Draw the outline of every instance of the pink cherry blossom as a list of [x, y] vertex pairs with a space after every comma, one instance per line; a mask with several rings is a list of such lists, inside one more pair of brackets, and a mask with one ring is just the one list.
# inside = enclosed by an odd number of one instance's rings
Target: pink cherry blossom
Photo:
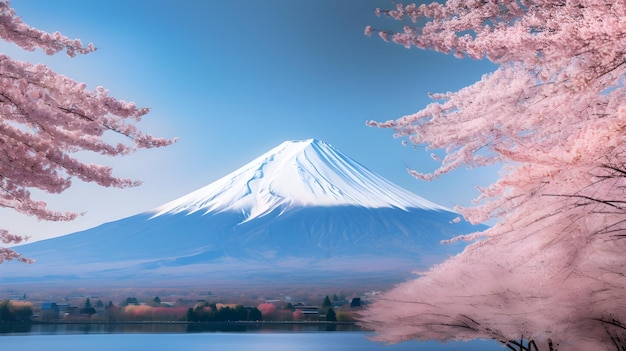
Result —
[[430, 180], [463, 167], [503, 165], [499, 180], [482, 190], [473, 207], [457, 208], [473, 224], [491, 220], [496, 224], [483, 232], [457, 237], [471, 244], [460, 254], [389, 291], [365, 311], [362, 322], [376, 331], [378, 340], [394, 342], [410, 339], [460, 340], [493, 338], [516, 350], [613, 350], [626, 348], [626, 274], [626, 199], [626, 91], [624, 87], [626, 62], [626, 1], [477, 1], [451, 0], [427, 5], [398, 5], [393, 11], [380, 11], [394, 19], [412, 23], [412, 27], [390, 37], [395, 43], [478, 59], [488, 59], [499, 65], [498, 69], [459, 91], [433, 95], [434, 102], [413, 114], [384, 122], [367, 122], [373, 126], [395, 129], [396, 136], [427, 149], [440, 149], [443, 156], [437, 169], [410, 172], [420, 179]]
[[371, 36], [371, 35], [373, 31], [372, 27], [370, 26], [366, 26], [364, 32], [365, 35], [370, 36]]
[[379, 33], [378, 33], [381, 39], [383, 39], [385, 41], [389, 41], [389, 33], [385, 31], [379, 31]]
[[[77, 151], [88, 151], [111, 156], [122, 156], [143, 148], [163, 147], [175, 141], [143, 134], [135, 125], [150, 110], [109, 96], [107, 91], [100, 87], [93, 91], [87, 91], [86, 85], [56, 73], [44, 65], [37, 65], [13, 60], [4, 54], [0, 55], [0, 206], [12, 209], [20, 213], [51, 221], [64, 221], [76, 218], [76, 213], [54, 211], [47, 208], [45, 202], [32, 199], [29, 189], [38, 189], [51, 193], [60, 193], [70, 187], [74, 178], [87, 182], [94, 182], [102, 186], [123, 188], [140, 185], [138, 181], [113, 176], [111, 167], [84, 163], [74, 156]], [[29, 26], [21, 21], [7, 1], [0, 1], [0, 38], [28, 50], [40, 49], [50, 55], [64, 50], [69, 57], [96, 51], [92, 43], [85, 46], [78, 39], [72, 40], [58, 33], [49, 34]], [[0, 248], [0, 263], [6, 260], [33, 261], [8, 248]], [[20, 242], [26, 238], [0, 230], [0, 240], [6, 244]], [[109, 143], [102, 138], [108, 133], [123, 135], [130, 143]]]

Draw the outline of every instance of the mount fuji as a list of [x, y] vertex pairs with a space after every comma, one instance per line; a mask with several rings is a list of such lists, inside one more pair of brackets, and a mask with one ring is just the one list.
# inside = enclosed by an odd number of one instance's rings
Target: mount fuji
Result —
[[463, 244], [441, 245], [439, 241], [483, 229], [465, 222], [454, 221], [458, 214], [395, 185], [322, 141], [311, 139], [302, 141], [286, 141], [237, 170], [204, 187], [149, 211], [83, 231], [20, 246], [19, 252], [38, 261], [29, 265], [10, 262], [0, 265], [0, 282], [64, 283], [135, 285], [164, 285], [187, 284], [200, 281], [227, 284], [321, 284], [377, 282], [381, 284], [399, 282], [410, 276], [412, 271], [426, 268], [461, 250]]

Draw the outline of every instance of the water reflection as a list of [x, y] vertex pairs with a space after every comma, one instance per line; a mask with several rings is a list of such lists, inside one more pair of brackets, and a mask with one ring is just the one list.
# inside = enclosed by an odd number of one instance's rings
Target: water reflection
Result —
[[9, 324], [0, 324], [0, 334], [5, 334], [24, 333], [30, 333], [31, 331], [32, 325], [30, 324], [16, 324], [13, 323]]

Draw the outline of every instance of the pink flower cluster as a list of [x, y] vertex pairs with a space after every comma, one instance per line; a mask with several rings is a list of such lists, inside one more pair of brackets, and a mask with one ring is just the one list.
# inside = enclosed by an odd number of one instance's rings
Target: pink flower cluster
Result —
[[[78, 215], [73, 213], [53, 211], [47, 208], [45, 202], [32, 199], [28, 189], [35, 188], [51, 193], [60, 193], [70, 187], [74, 178], [108, 187], [125, 187], [136, 186], [140, 182], [113, 176], [111, 167], [84, 163], [72, 155], [79, 151], [87, 151], [110, 156], [122, 156], [141, 148], [163, 147], [175, 141], [154, 137], [139, 131], [135, 125], [150, 109], [136, 107], [134, 103], [122, 101], [109, 96], [107, 91], [100, 87], [93, 91], [86, 90], [86, 85], [58, 74], [45, 66], [15, 61], [5, 55], [0, 55], [0, 206], [13, 209], [24, 214], [51, 221], [72, 220]], [[79, 40], [71, 40], [58, 33], [49, 34], [31, 27], [23, 23], [6, 1], [0, 1], [0, 38], [14, 43], [27, 50], [41, 49], [50, 55], [63, 50], [70, 56], [89, 53], [95, 50], [94, 45], [83, 46]], [[29, 261], [10, 249], [0, 250], [0, 261], [15, 259]], [[124, 136], [131, 144], [107, 142], [104, 137], [107, 132]], [[7, 233], [0, 233], [3, 243], [18, 242], [23, 238]]]
[[416, 178], [430, 180], [463, 167], [504, 165], [499, 180], [481, 190], [474, 207], [457, 209], [474, 224], [490, 220], [497, 223], [486, 231], [457, 238], [474, 242], [461, 253], [419, 277], [388, 292], [366, 312], [363, 322], [377, 331], [381, 340], [494, 338], [504, 343], [524, 337], [550, 349], [552, 343], [569, 342], [571, 350], [592, 350], [626, 337], [626, 304], [623, 292], [626, 285], [626, 239], [626, 98], [626, 1], [476, 1], [450, 0], [444, 3], [402, 6], [383, 13], [396, 20], [414, 22], [390, 38], [403, 46], [414, 46], [477, 59], [486, 58], [501, 66], [494, 72], [483, 76], [481, 80], [459, 91], [433, 95], [434, 102], [414, 114], [385, 122], [368, 122], [374, 126], [395, 129], [397, 137], [405, 137], [413, 144], [444, 152], [438, 168], [425, 172], [411, 171]]

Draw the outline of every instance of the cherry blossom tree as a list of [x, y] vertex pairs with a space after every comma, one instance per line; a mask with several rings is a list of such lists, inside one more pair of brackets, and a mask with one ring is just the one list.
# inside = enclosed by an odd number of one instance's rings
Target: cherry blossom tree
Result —
[[462, 167], [504, 165], [497, 181], [481, 190], [474, 206], [456, 209], [473, 224], [491, 220], [496, 224], [485, 231], [455, 238], [471, 242], [461, 253], [389, 291], [363, 312], [362, 323], [376, 331], [378, 340], [397, 342], [410, 339], [463, 340], [478, 338], [496, 339], [514, 350], [626, 350], [626, 254], [626, 153], [626, 98], [625, 79], [626, 47], [626, 2], [601, 0], [525, 0], [483, 1], [453, 0], [425, 5], [397, 5], [395, 9], [375, 11], [407, 25], [397, 32], [366, 27], [365, 34], [378, 33], [382, 39], [409, 47], [434, 50], [462, 58], [488, 59], [499, 67], [479, 81], [458, 91], [432, 95], [434, 101], [419, 112], [386, 122], [367, 122], [374, 126], [394, 129], [397, 137], [426, 150], [437, 150], [432, 156], [441, 163], [435, 170], [410, 172], [419, 179], [431, 180]]
[[[105, 88], [99, 87], [92, 91], [87, 90], [86, 85], [56, 73], [44, 65], [16, 61], [0, 53], [0, 207], [10, 208], [22, 214], [30, 215], [42, 220], [55, 221], [65, 221], [75, 219], [76, 213], [54, 211], [46, 207], [46, 203], [32, 198], [29, 189], [39, 189], [49, 193], [60, 193], [70, 187], [73, 179], [96, 183], [102, 186], [122, 188], [136, 186], [140, 182], [113, 176], [111, 167], [81, 162], [76, 156], [76, 152], [85, 151], [111, 156], [125, 155], [140, 149], [166, 146], [174, 141], [142, 133], [135, 125], [150, 110], [109, 96]], [[93, 52], [97, 49], [91, 44], [83, 45], [80, 40], [72, 40], [58, 32], [50, 34], [25, 24], [10, 6], [8, 0], [0, 1], [0, 38], [29, 51], [40, 49], [50, 56], [64, 50], [69, 57]], [[33, 261], [8, 248], [0, 246], [0, 263], [6, 260]], [[0, 240], [5, 244], [21, 242], [25, 237], [11, 233], [6, 230], [0, 230]], [[120, 135], [127, 141], [116, 143], [108, 135]]]

